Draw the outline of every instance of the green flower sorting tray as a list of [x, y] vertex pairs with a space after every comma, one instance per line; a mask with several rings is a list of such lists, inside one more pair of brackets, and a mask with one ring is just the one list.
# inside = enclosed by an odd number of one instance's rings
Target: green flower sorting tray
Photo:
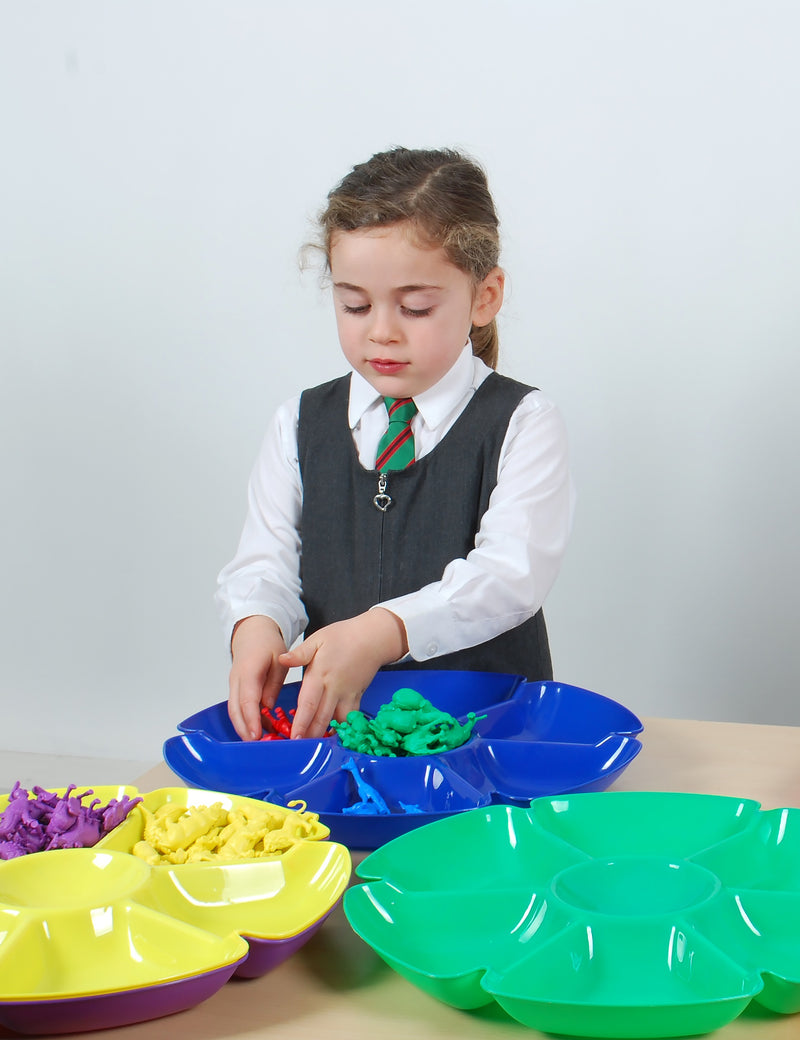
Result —
[[401, 836], [368, 856], [356, 870], [363, 882], [345, 895], [345, 912], [353, 928], [392, 968], [433, 996], [461, 1009], [473, 1009], [495, 1001], [518, 1022], [545, 1032], [590, 1037], [670, 1037], [704, 1033], [729, 1023], [753, 1000], [776, 1013], [800, 1011], [800, 809], [761, 810], [758, 803], [742, 799], [691, 794], [606, 792], [535, 799], [529, 809], [500, 805], [466, 812]]

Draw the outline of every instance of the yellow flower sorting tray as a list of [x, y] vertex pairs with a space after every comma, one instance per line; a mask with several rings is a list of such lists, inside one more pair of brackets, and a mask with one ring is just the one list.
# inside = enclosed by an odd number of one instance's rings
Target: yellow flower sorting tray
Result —
[[[53, 1033], [111, 1027], [154, 1018], [190, 1007], [212, 995], [233, 973], [250, 977], [268, 972], [306, 942], [336, 905], [348, 883], [351, 867], [349, 852], [341, 845], [324, 840], [330, 832], [317, 822], [308, 836], [283, 853], [257, 859], [150, 866], [130, 852], [143, 835], [145, 815], [138, 804], [123, 822], [90, 849], [58, 849], [0, 862], [0, 1024], [23, 1033]], [[151, 812], [168, 802], [187, 807], [221, 801], [226, 808], [265, 807], [265, 803], [215, 792], [170, 787], [143, 795], [143, 803]], [[96, 797], [137, 796], [136, 788], [95, 788]], [[288, 813], [286, 807], [268, 806], [277, 813]], [[1, 812], [8, 799], [0, 799]]]

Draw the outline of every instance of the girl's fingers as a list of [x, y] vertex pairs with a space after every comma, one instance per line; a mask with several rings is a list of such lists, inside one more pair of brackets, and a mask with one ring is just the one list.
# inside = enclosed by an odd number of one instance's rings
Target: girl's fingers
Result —
[[251, 696], [244, 700], [242, 707], [242, 713], [244, 717], [247, 735], [246, 739], [256, 740], [261, 736], [262, 728], [260, 709], [260, 697], [254, 701]]
[[[229, 715], [238, 735], [244, 740], [258, 740], [262, 735], [261, 704], [271, 707], [276, 699], [285, 673], [280, 670], [274, 678], [271, 671], [263, 684], [256, 678], [248, 680], [241, 678], [232, 680], [229, 701]], [[275, 681], [277, 681], [277, 689], [272, 688]]]
[[[338, 721], [344, 721], [349, 711], [358, 707], [359, 699], [337, 697], [332, 691], [326, 691], [323, 686], [315, 708], [310, 697], [303, 706], [303, 712], [301, 716], [301, 705], [299, 700], [292, 732], [292, 736], [296, 738], [302, 736], [313, 739], [324, 737], [330, 727], [331, 722], [334, 718]], [[297, 725], [298, 715], [301, 719], [300, 726]], [[306, 718], [311, 719], [307, 724]], [[316, 691], [313, 696], [316, 700]]]
[[265, 707], [271, 710], [275, 705], [281, 692], [288, 668], [280, 664], [276, 664], [270, 671], [265, 682], [261, 692], [260, 703], [260, 707]]
[[311, 720], [306, 729], [304, 734], [307, 739], [317, 739], [323, 737], [329, 727], [332, 715], [332, 708], [330, 696], [323, 695]]
[[240, 681], [232, 676], [230, 683], [228, 706], [229, 716], [236, 732], [242, 740], [252, 739], [251, 734], [251, 723], [245, 714]]
[[232, 690], [229, 696], [228, 705], [229, 716], [236, 732], [242, 740], [247, 739], [248, 729], [240, 710], [237, 697]]
[[298, 696], [298, 702], [292, 727], [292, 738], [315, 738], [324, 734], [330, 720], [330, 715], [324, 727], [320, 730], [318, 719], [330, 710], [330, 697], [326, 693], [324, 683], [313, 675], [313, 671], [307, 671], [302, 683]]
[[313, 725], [322, 696], [322, 690], [304, 690], [302, 686], [292, 726], [291, 735], [293, 739], [313, 736]]
[[254, 684], [245, 685], [241, 682], [238, 689], [238, 713], [242, 721], [242, 729], [236, 728], [243, 740], [255, 740], [261, 736], [262, 728], [260, 712], [260, 688]]
[[331, 722], [334, 716], [335, 704], [326, 698], [322, 703], [318, 709], [307, 735], [312, 736], [316, 739], [324, 737], [330, 727]]

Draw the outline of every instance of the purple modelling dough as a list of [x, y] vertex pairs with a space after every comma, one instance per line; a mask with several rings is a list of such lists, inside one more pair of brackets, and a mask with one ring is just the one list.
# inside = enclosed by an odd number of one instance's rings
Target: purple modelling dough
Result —
[[17, 780], [9, 796], [8, 806], [0, 815], [0, 859], [9, 859], [35, 852], [53, 849], [91, 847], [105, 834], [121, 823], [135, 805], [142, 801], [142, 797], [130, 798], [125, 794], [121, 799], [111, 799], [106, 806], [100, 806], [100, 799], [96, 798], [88, 805], [83, 805], [83, 799], [95, 793], [90, 789], [73, 796], [76, 786], [71, 784], [62, 796], [35, 785], [33, 789], [34, 798]]

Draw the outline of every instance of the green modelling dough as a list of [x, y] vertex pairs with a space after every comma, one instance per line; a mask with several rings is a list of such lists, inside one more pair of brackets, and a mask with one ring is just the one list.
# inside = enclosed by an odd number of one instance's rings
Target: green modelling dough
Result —
[[348, 713], [345, 722], [331, 722], [343, 746], [351, 750], [369, 755], [391, 757], [436, 754], [451, 750], [464, 744], [470, 737], [477, 718], [474, 712], [469, 712], [466, 723], [462, 724], [449, 714], [438, 710], [415, 690], [404, 688], [396, 691], [389, 703], [381, 706], [374, 719], [369, 719], [363, 712], [355, 710]]

